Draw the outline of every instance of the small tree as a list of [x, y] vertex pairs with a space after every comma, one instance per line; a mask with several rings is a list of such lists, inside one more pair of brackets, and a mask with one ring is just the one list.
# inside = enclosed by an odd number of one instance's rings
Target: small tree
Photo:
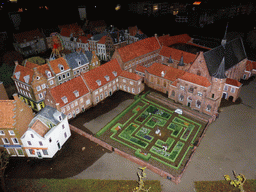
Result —
[[4, 173], [8, 163], [9, 163], [9, 155], [6, 150], [2, 150], [1, 152], [0, 150], [0, 174], [1, 182], [2, 190], [5, 192], [6, 192], [5, 186]]
[[[29, 58], [26, 60], [32, 63], [39, 64], [37, 65], [42, 65], [46, 63], [46, 60], [45, 59], [38, 56], [33, 57]], [[23, 62], [23, 67], [24, 65], [25, 59]]]

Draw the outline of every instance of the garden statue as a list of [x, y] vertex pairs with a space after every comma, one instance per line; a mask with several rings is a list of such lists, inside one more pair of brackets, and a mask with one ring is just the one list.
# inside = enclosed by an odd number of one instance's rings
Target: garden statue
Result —
[[230, 181], [230, 185], [234, 185], [232, 186], [237, 187], [240, 189], [240, 192], [245, 192], [243, 188], [243, 186], [246, 180], [245, 176], [242, 174], [236, 175], [235, 171], [233, 171], [233, 172], [235, 179], [236, 180], [231, 180], [229, 175], [224, 175], [224, 177], [226, 181]]
[[133, 192], [145, 191], [148, 192], [150, 189], [152, 187], [149, 187], [149, 189], [144, 189], [144, 181], [141, 179], [146, 177], [146, 173], [144, 173], [144, 170], [147, 168], [145, 167], [143, 167], [138, 168], [142, 171], [141, 175], [138, 171], [137, 174], [139, 178], [139, 181], [138, 182], [139, 186], [134, 189]]

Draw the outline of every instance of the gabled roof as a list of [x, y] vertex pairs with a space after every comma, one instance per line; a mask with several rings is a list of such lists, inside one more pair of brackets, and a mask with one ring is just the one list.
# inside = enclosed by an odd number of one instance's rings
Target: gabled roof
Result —
[[89, 38], [89, 41], [92, 41], [90, 40], [95, 41], [99, 41], [102, 37], [107, 35], [107, 32], [104, 32], [100, 34], [97, 34]]
[[118, 49], [117, 50], [120, 55], [122, 60], [124, 63], [129, 61], [138, 57], [154, 51], [160, 49], [161, 47], [156, 37], [150, 37], [136, 42], [120, 48]]
[[191, 39], [188, 34], [180, 34], [182, 35], [171, 36], [167, 35], [161, 36], [159, 37], [159, 41], [161, 45], [168, 46], [179, 43], [188, 43]]
[[37, 39], [37, 37], [41, 38], [45, 37], [44, 36], [40, 31], [39, 29], [35, 29], [35, 30], [28, 31], [16, 34], [14, 34], [14, 39], [19, 43], [24, 43], [24, 40], [26, 40], [26, 42], [27, 42]]
[[143, 78], [138, 75], [137, 74], [126, 71], [121, 71], [123, 72], [119, 75], [122, 77], [123, 77], [137, 81]]
[[[115, 59], [112, 60], [98, 67], [93, 69], [86, 73], [85, 73], [82, 75], [86, 82], [89, 88], [93, 91], [113, 80], [119, 76], [122, 72], [122, 70], [117, 60]], [[97, 80], [100, 80], [101, 84], [100, 87], [97, 83]], [[106, 80], [105, 76], [109, 76], [109, 81]], [[116, 72], [116, 76], [115, 76], [113, 72]]]
[[57, 74], [61, 72], [60, 67], [59, 69], [59, 65], [62, 65], [64, 67], [64, 71], [70, 69], [66, 61], [63, 57], [60, 57], [60, 58], [50, 61], [49, 60], [49, 64], [55, 74]]
[[128, 31], [131, 36], [135, 36], [136, 35], [138, 31], [138, 27], [136, 26], [131, 26], [133, 27], [128, 27]]
[[38, 64], [33, 63], [29, 61], [26, 61], [24, 66], [29, 68], [32, 69], [39, 66]]
[[164, 77], [162, 78], [168, 79], [166, 80], [174, 81], [178, 78], [182, 76], [185, 72], [185, 71], [168, 66], [158, 63], [153, 63], [151, 66], [146, 69], [148, 72], [149, 73], [155, 75], [159, 77], [163, 77], [162, 76], [162, 72], [164, 72]]
[[34, 72], [33, 70], [27, 67], [25, 67], [21, 65], [17, 65], [15, 68], [14, 72], [13, 73], [13, 78], [14, 78], [22, 82], [29, 84], [32, 82], [32, 79]]
[[166, 47], [168, 46], [163, 46], [159, 54], [160, 55], [164, 56], [169, 58], [171, 55], [171, 58], [175, 60], [180, 61], [180, 60], [183, 54], [183, 59], [184, 63], [190, 63], [194, 62], [195, 58], [196, 60], [196, 55], [188, 52], [182, 51], [174, 48]]
[[15, 118], [15, 105], [13, 100], [0, 100], [0, 128], [14, 128]]
[[244, 59], [247, 58], [243, 43], [241, 38], [236, 38], [226, 43], [225, 48], [221, 45], [204, 53], [204, 57], [209, 71], [209, 74], [212, 76], [218, 69], [224, 56], [225, 56], [225, 71], [234, 66]]
[[256, 62], [255, 61], [247, 60], [246, 67], [246, 71], [252, 71], [253, 69], [256, 70]]
[[29, 68], [33, 70], [33, 68], [37, 68], [38, 72], [42, 74], [42, 75], [48, 79], [49, 78], [47, 74], [49, 71], [51, 75], [52, 78], [53, 76], [53, 74], [49, 66], [48, 65], [48, 64], [39, 65], [28, 61], [26, 61], [25, 66], [25, 67]]
[[[79, 97], [89, 93], [89, 91], [86, 85], [81, 76], [77, 76], [79, 77], [74, 78], [69, 81], [68, 81], [49, 90], [54, 99], [55, 99], [56, 103], [59, 103], [60, 107], [62, 107], [77, 99], [77, 98], [73, 92], [76, 91], [78, 91], [79, 95]], [[68, 101], [67, 103], [64, 103], [62, 99], [64, 97], [66, 97]]]
[[192, 83], [206, 87], [209, 87], [211, 84], [207, 78], [205, 77], [196, 75], [191, 73], [185, 72], [185, 74], [178, 79], [181, 79]]
[[98, 42], [98, 44], [105, 44], [106, 42], [106, 37], [108, 36], [103, 36]]
[[93, 36], [89, 34], [90, 35], [84, 36], [79, 36], [79, 39], [78, 37], [77, 42], [80, 42], [81, 39], [81, 43], [88, 43], [88, 39]]
[[93, 56], [91, 51], [84, 51], [84, 53], [88, 59], [89, 62], [93, 61], [92, 60], [92, 56]]
[[[88, 59], [87, 58], [84, 53], [81, 52], [77, 53], [79, 52], [75, 52], [73, 53], [67, 54], [65, 57], [69, 66], [70, 66], [70, 68], [74, 69], [81, 66], [89, 63]], [[80, 64], [77, 62], [81, 62]]]
[[145, 73], [145, 70], [148, 68], [140, 65], [137, 65], [135, 70], [140, 72]]
[[226, 84], [232, 85], [238, 87], [240, 87], [242, 84], [238, 81], [234, 79], [227, 78], [226, 80]]
[[59, 26], [61, 32], [60, 33], [61, 36], [70, 37], [72, 33], [73, 37], [78, 36], [86, 35], [85, 34], [81, 27], [76, 23], [73, 24], [67, 25], [65, 25]]

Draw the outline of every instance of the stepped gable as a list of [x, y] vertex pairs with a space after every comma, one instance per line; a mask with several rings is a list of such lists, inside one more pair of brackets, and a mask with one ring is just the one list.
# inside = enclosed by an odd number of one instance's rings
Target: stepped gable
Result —
[[157, 39], [155, 38], [157, 37], [150, 37], [136, 42], [123, 47], [116, 50], [119, 52], [119, 53], [123, 62], [127, 62], [138, 57], [146, 54], [152, 52], [161, 48]]
[[159, 54], [160, 55], [164, 56], [169, 58], [171, 56], [172, 59], [179, 61], [181, 58], [183, 54], [183, 62], [186, 63], [190, 63], [194, 62], [195, 58], [196, 60], [196, 55], [188, 52], [182, 51], [174, 48], [166, 47], [168, 46], [163, 46]]
[[[64, 83], [53, 88], [52, 88], [49, 90], [51, 94], [55, 100], [56, 103], [59, 103], [60, 107], [62, 107], [73, 101], [77, 99], [77, 98], [73, 92], [76, 91], [80, 92], [79, 93], [79, 97], [89, 93], [89, 91], [86, 85], [81, 76], [80, 76]], [[65, 104], [61, 98], [63, 97], [66, 96], [68, 100], [67, 104], [66, 102]]]
[[191, 37], [188, 37], [190, 36], [186, 34], [182, 34], [180, 35], [171, 36], [167, 35], [161, 36], [158, 38], [161, 45], [166, 46], [170, 46], [174, 44], [181, 43], [185, 43], [185, 44], [189, 42], [190, 40], [191, 42]]
[[28, 42], [36, 39], [39, 37], [40, 38], [44, 38], [43, 34], [41, 33], [39, 29], [34, 29], [36, 30], [26, 31], [21, 33], [15, 34], [14, 35], [14, 39], [19, 43], [24, 43], [24, 41], [25, 39], [27, 43]]
[[148, 72], [149, 73], [155, 75], [159, 77], [162, 77], [162, 72], [166, 73], [165, 74], [163, 78], [164, 78], [171, 81], [175, 81], [175, 80], [183, 75], [184, 75], [185, 71], [168, 66], [160, 64], [161, 63], [153, 63], [151, 66], [146, 69]]
[[130, 79], [137, 81], [141, 79], [141, 78], [143, 78], [138, 75], [137, 74], [126, 71], [122, 71], [122, 74], [121, 72], [120, 76]]
[[205, 77], [196, 75], [191, 73], [185, 72], [185, 74], [178, 79], [181, 79], [192, 83], [206, 87], [209, 87], [211, 84], [207, 78]]
[[[86, 73], [82, 74], [82, 75], [90, 89], [91, 90], [93, 91], [103, 86], [109, 82], [117, 78], [122, 72], [122, 70], [116, 58], [98, 67], [91, 70]], [[101, 81], [101, 85], [99, 86], [96, 81], [99, 80]], [[110, 77], [109, 78], [108, 82], [105, 77], [106, 76]], [[114, 74], [116, 71], [116, 77], [115, 74]]]
[[240, 82], [234, 79], [227, 78], [226, 80], [226, 84], [227, 84], [239, 87], [242, 85]]
[[50, 72], [51, 73], [51, 77], [53, 77], [53, 76], [52, 72], [47, 64], [39, 65], [28, 61], [25, 63], [25, 67], [29, 68], [33, 70], [33, 68], [37, 68], [38, 72], [42, 74], [44, 77], [48, 78], [48, 74], [47, 76], [46, 72]]
[[16, 65], [13, 75], [13, 79], [14, 78], [22, 82], [29, 84], [32, 82], [32, 79], [34, 72], [32, 69], [25, 67], [21, 65]]
[[224, 56], [225, 56], [225, 71], [239, 63], [241, 61], [247, 58], [243, 43], [241, 38], [236, 38], [226, 43], [225, 48], [221, 45], [215, 48], [203, 53], [209, 72], [209, 73], [211, 76], [216, 73], [222, 61]]

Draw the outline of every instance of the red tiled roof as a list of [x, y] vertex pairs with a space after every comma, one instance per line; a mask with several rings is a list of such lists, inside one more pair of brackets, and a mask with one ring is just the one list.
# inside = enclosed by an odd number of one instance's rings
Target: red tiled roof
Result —
[[165, 74], [163, 78], [168, 79], [166, 80], [174, 81], [178, 78], [182, 76], [185, 72], [185, 71], [168, 66], [158, 63], [153, 63], [151, 66], [146, 69], [148, 72], [148, 73], [161, 77], [163, 76], [161, 74], [163, 70]]
[[174, 48], [166, 47], [168, 46], [163, 46], [159, 54], [160, 55], [164, 56], [169, 58], [171, 55], [171, 58], [178, 61], [180, 60], [182, 55], [183, 55], [184, 63], [190, 63], [194, 62], [194, 61], [196, 57], [196, 55], [188, 52], [182, 51]]
[[[73, 101], [77, 99], [77, 98], [73, 92], [76, 91], [80, 92], [79, 93], [79, 97], [89, 93], [89, 91], [83, 80], [81, 76], [80, 76], [64, 83], [53, 88], [52, 88], [49, 90], [56, 102], [57, 103], [59, 103], [60, 107], [62, 107]], [[68, 100], [68, 103], [65, 104], [61, 98], [63, 97], [66, 96]]]
[[180, 34], [182, 35], [170, 36], [168, 35], [160, 36], [159, 39], [161, 45], [168, 46], [179, 43], [187, 43], [191, 40], [191, 36], [190, 38], [187, 34]]
[[32, 69], [39, 66], [38, 64], [33, 63], [29, 61], [26, 61], [25, 65], [24, 66], [29, 68]]
[[141, 79], [141, 78], [143, 78], [138, 75], [137, 74], [126, 71], [121, 71], [123, 72], [119, 75], [121, 76], [129, 79], [136, 80], [137, 81]]
[[[31, 83], [34, 72], [33, 70], [27, 67], [21, 66], [22, 65], [17, 65], [15, 68], [13, 75], [13, 78], [18, 79], [18, 80], [23, 82], [29, 84]], [[29, 78], [27, 78], [28, 80], [28, 82], [26, 82], [24, 78], [25, 76]]]
[[157, 39], [155, 38], [157, 37], [150, 37], [136, 42], [123, 47], [118, 49], [117, 50], [121, 57], [121, 58], [124, 63], [131, 60], [135, 58], [146, 54], [152, 52], [161, 48]]
[[177, 80], [176, 80], [170, 85], [177, 87]]
[[234, 79], [227, 78], [226, 80], [226, 84], [227, 84], [239, 87], [242, 85], [240, 82]]
[[15, 102], [12, 100], [0, 100], [0, 128], [11, 128], [15, 127], [13, 125], [15, 122], [15, 118], [13, 118], [15, 115], [15, 109], [14, 111], [15, 107], [15, 106], [13, 102]]
[[31, 125], [31, 129], [32, 129], [36, 132], [41, 136], [44, 137], [45, 134], [49, 131], [49, 127], [48, 127], [38, 119], [33, 123], [32, 127]]
[[53, 77], [53, 74], [49, 66], [47, 65], [49, 64], [44, 64], [37, 67], [38, 72], [42, 74], [42, 75], [48, 79], [48, 77], [46, 73], [46, 71], [49, 71], [51, 73], [51, 77]]
[[33, 30], [20, 33], [16, 34], [14, 34], [14, 37], [18, 43], [24, 43], [24, 39], [26, 39], [27, 42], [31, 41], [38, 37], [39, 35], [39, 38], [43, 38], [44, 37], [42, 33], [41, 33], [39, 29], [35, 29], [37, 30]]
[[140, 65], [137, 65], [135, 70], [141, 72], [145, 73], [145, 70], [148, 68]]
[[59, 64], [63, 65], [64, 69], [64, 71], [68, 69], [69, 69], [69, 67], [66, 61], [63, 57], [60, 57], [60, 58], [50, 61], [49, 62], [50, 65], [55, 74], [57, 74], [61, 72], [59, 67], [58, 66]]
[[246, 67], [246, 71], [253, 71], [251, 70], [256, 69], [256, 62], [255, 61], [247, 60]]
[[77, 42], [80, 42], [80, 39], [82, 43], [88, 43], [88, 40], [91, 36], [92, 38], [92, 35], [88, 35], [86, 36], [80, 36], [77, 40]]
[[[83, 74], [83, 77], [85, 80], [90, 89], [93, 91], [113, 80], [119, 76], [122, 72], [122, 70], [117, 60], [115, 59], [112, 60], [98, 67], [93, 69], [88, 72]], [[99, 86], [96, 81], [99, 80], [101, 81], [101, 85]], [[106, 75], [109, 76], [109, 80], [108, 82], [105, 78]], [[113, 71], [117, 72], [117, 76], [115, 77], [113, 73]]]
[[106, 40], [106, 37], [108, 36], [103, 36], [98, 42], [98, 44], [105, 44]]
[[60, 26], [58, 27], [62, 29], [61, 30], [60, 35], [67, 37], [71, 37], [70, 36], [73, 32], [73, 36], [81, 36], [85, 34], [81, 27], [76, 23], [74, 24]]
[[185, 72], [185, 74], [178, 79], [181, 79], [192, 83], [206, 87], [209, 87], [211, 84], [207, 78], [205, 77], [196, 75], [191, 73]]

